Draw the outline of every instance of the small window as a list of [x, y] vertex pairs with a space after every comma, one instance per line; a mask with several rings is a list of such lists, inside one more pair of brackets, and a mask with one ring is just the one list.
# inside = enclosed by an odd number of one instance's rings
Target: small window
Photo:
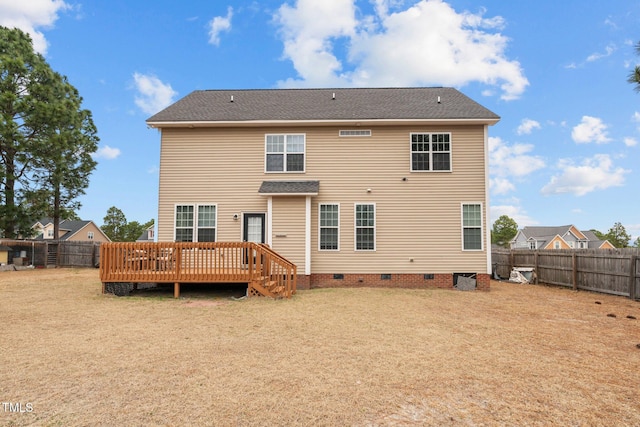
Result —
[[277, 135], [271, 134], [266, 136], [266, 153], [265, 168], [266, 172], [304, 172], [305, 168], [305, 134], [279, 134]]
[[463, 245], [463, 250], [482, 250], [482, 208], [481, 204], [463, 204], [462, 207]]
[[359, 130], [340, 130], [339, 132], [339, 136], [342, 137], [370, 137], [371, 135], [371, 130], [363, 130], [357, 129]]
[[535, 250], [536, 248], [537, 250], [537, 242], [535, 241], [530, 241], [529, 244], [529, 249]]
[[447, 133], [413, 133], [410, 135], [411, 147], [411, 171], [451, 171], [451, 134]]
[[88, 241], [89, 240], [93, 240], [94, 238], [94, 232], [90, 231], [87, 234]]
[[375, 251], [376, 247], [375, 228], [376, 224], [375, 213], [375, 204], [355, 204], [355, 251]]
[[319, 250], [339, 250], [339, 204], [319, 204]]
[[554, 249], [560, 249], [561, 247], [561, 243], [559, 241], [555, 241], [554, 244]]

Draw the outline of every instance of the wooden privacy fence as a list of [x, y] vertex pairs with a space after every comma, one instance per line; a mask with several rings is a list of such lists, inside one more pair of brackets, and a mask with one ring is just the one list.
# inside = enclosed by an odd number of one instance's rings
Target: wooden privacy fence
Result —
[[9, 263], [12, 264], [19, 260], [20, 265], [32, 265], [36, 267], [97, 267], [100, 261], [99, 256], [100, 242], [68, 241], [60, 241], [54, 240], [38, 241], [1, 239], [0, 244], [8, 247], [12, 250], [9, 254]]
[[272, 250], [266, 245], [249, 242], [137, 242], [133, 243], [102, 243], [100, 247], [100, 276], [103, 284], [112, 283], [174, 283], [174, 296], [179, 297], [181, 283], [248, 283], [248, 295], [282, 296], [289, 297], [296, 291], [297, 271], [296, 266]]
[[492, 262], [494, 266], [494, 271], [501, 277], [509, 277], [510, 272], [513, 267], [530, 267], [535, 268], [538, 281], [542, 283], [570, 287], [576, 290], [580, 289], [624, 296], [634, 299], [640, 299], [640, 250], [633, 248], [607, 250], [603, 249], [550, 250], [531, 250], [519, 249], [515, 250], [497, 249], [492, 250]]

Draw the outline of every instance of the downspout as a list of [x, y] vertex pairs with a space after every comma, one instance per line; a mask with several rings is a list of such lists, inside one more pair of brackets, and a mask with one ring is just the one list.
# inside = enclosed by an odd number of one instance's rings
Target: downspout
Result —
[[311, 196], [306, 196], [305, 205], [305, 275], [311, 275]]

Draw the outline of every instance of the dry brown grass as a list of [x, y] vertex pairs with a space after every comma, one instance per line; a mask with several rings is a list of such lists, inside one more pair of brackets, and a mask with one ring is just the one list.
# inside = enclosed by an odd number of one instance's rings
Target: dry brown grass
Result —
[[199, 293], [174, 301], [170, 291], [122, 298], [102, 294], [97, 271], [63, 269], [0, 273], [0, 402], [32, 403], [33, 412], [18, 414], [0, 411], [1, 425], [217, 425], [221, 426], [304, 425], [313, 426], [524, 425], [640, 425], [640, 321], [626, 316], [640, 317], [640, 304], [624, 298], [548, 287], [493, 283], [491, 292], [463, 292], [440, 290], [332, 289], [301, 291], [292, 300], [255, 299], [240, 301]]

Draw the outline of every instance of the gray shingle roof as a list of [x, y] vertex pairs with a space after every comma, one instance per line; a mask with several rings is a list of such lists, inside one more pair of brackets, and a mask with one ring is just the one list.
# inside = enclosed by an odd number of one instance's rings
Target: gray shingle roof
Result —
[[261, 194], [318, 194], [319, 190], [319, 181], [264, 181], [258, 191]]
[[357, 120], [475, 120], [493, 123], [500, 119], [497, 115], [453, 88], [330, 88], [326, 89], [269, 89], [239, 90], [203, 90], [195, 91], [146, 120], [149, 125], [161, 127], [168, 123], [270, 121]]
[[535, 238], [540, 239], [544, 238], [549, 239], [554, 237], [559, 234], [561, 236], [571, 229], [571, 225], [564, 225], [562, 226], [527, 226], [522, 229], [523, 234], [529, 238]]

